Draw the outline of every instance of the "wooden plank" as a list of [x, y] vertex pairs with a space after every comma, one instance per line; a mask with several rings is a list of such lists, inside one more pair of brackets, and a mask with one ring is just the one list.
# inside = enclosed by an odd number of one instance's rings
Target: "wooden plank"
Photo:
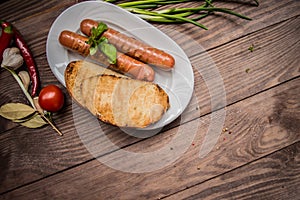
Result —
[[[59, 15], [66, 9], [73, 4], [66, 2], [66, 4], [60, 5], [45, 11], [37, 13], [33, 16], [16, 21], [11, 23], [19, 30], [35, 58], [39, 56], [44, 56], [46, 52], [46, 44], [49, 31], [52, 24]], [[7, 19], [8, 21], [12, 21], [8, 18]], [[46, 59], [46, 57], [42, 58]]]
[[[294, 17], [300, 15], [300, 2], [296, 0], [281, 1], [279, 0], [265, 0], [260, 2], [259, 7], [253, 6], [246, 3], [240, 3], [243, 1], [229, 1], [215, 2], [216, 6], [229, 8], [236, 12], [241, 13], [253, 19], [249, 21], [241, 19], [225, 14], [217, 13], [202, 20], [200, 22], [206, 25], [210, 29], [205, 31], [191, 24], [175, 25], [165, 25], [157, 24], [157, 27], [167, 34], [179, 44], [185, 51], [187, 55], [191, 57], [203, 51], [203, 49], [206, 51], [220, 46], [229, 42], [250, 34], [267, 27]], [[197, 42], [199, 46], [195, 46], [191, 41]]]
[[[222, 84], [224, 85], [226, 93], [226, 101], [227, 105], [233, 103], [271, 87], [288, 80], [292, 77], [299, 76], [300, 72], [299, 64], [300, 60], [300, 55], [296, 52], [300, 51], [299, 39], [300, 29], [300, 16], [292, 19], [262, 30], [224, 45], [220, 48], [214, 49], [205, 54], [201, 54], [190, 59], [195, 71], [195, 92], [198, 99], [200, 109], [203, 114], [215, 109], [210, 106], [211, 102], [207, 99], [207, 95], [211, 97], [214, 92], [222, 89]], [[247, 49], [254, 44], [254, 50], [252, 53]], [[222, 98], [222, 93], [218, 94], [214, 94], [220, 99]], [[191, 105], [190, 108], [195, 108], [195, 105]], [[209, 89], [207, 85], [211, 87]]]
[[[12, 23], [13, 23], [20, 20], [21, 21], [29, 17], [34, 18], [42, 13], [49, 12], [56, 10], [60, 7], [66, 7], [71, 5], [72, 4], [76, 3], [76, 0], [69, 0], [61, 1], [57, 0], [45, 1], [34, 0], [28, 1], [9, 0], [4, 2], [2, 0], [0, 4], [1, 6], [0, 19], [4, 20], [8, 20]], [[32, 29], [36, 30], [36, 27], [33, 26]], [[29, 26], [31, 25], [30, 23]]]
[[[196, 135], [186, 152], [174, 162], [158, 170], [145, 173], [132, 173], [115, 170], [96, 160], [89, 162], [12, 191], [3, 195], [4, 198], [14, 199], [20, 197], [30, 199], [35, 198], [39, 199], [49, 197], [58, 199], [72, 197], [91, 199], [99, 198], [104, 199], [118, 198], [127, 199], [148, 199], [161, 198], [201, 183], [247, 164], [294, 143], [300, 141], [299, 127], [300, 113], [299, 90], [300, 78], [298, 78], [264, 92], [226, 108], [226, 120], [224, 125], [229, 131], [221, 131], [218, 141], [211, 152], [200, 160], [199, 155], [199, 150], [205, 136], [210, 123], [214, 120], [207, 116], [181, 126], [180, 129], [186, 138], [166, 152], [172, 155], [182, 148], [193, 132], [196, 131]], [[179, 133], [178, 127], [128, 147], [124, 150], [137, 153], [144, 152], [153, 152], [166, 145]], [[102, 157], [123, 167], [132, 167], [145, 165], [143, 163], [134, 163], [135, 160], [128, 160], [118, 156], [120, 150]], [[154, 168], [162, 162], [158, 156], [158, 160], [153, 160], [147, 164]]]
[[298, 199], [300, 195], [299, 185], [300, 185], [299, 157], [300, 153], [300, 143], [298, 142], [290, 146], [249, 164], [241, 167], [237, 169], [221, 175], [213, 179], [209, 180], [187, 189], [174, 194], [164, 199], [168, 200], [175, 199], [184, 199], [188, 200], [197, 199], [270, 199]]
[[[294, 18], [276, 25], [235, 41], [224, 46], [225, 51], [223, 49], [216, 49], [209, 51], [209, 55], [213, 58], [223, 78], [226, 90], [226, 100], [229, 105], [281, 83], [299, 75], [299, 47], [298, 43], [299, 25], [299, 18]], [[69, 149], [69, 156], [77, 159], [72, 159], [59, 164], [55, 159], [50, 161], [51, 165], [55, 167], [48, 170], [49, 160], [42, 152], [30, 152], [28, 155], [30, 160], [35, 160], [40, 163], [35, 167], [38, 172], [21, 180], [15, 175], [16, 169], [13, 167], [4, 166], [2, 170], [7, 172], [7, 177], [4, 182], [3, 191], [17, 187], [19, 185], [27, 183], [86, 161], [92, 158], [83, 146], [80, 139], [77, 135], [73, 120], [73, 106], [69, 96], [67, 96], [67, 105], [64, 111], [55, 115], [55, 121], [59, 127], [68, 127], [70, 130], [62, 129], [68, 134], [62, 139], [58, 139], [53, 131], [47, 128], [41, 134], [39, 130], [29, 130], [27, 131], [36, 134], [28, 135], [26, 132], [19, 134], [10, 129], [16, 125], [2, 118], [0, 120], [2, 132], [6, 131], [4, 135], [0, 134], [0, 147], [7, 149], [6, 140], [13, 140], [8, 143], [22, 143], [25, 137], [46, 147], [48, 151], [52, 152], [53, 157], [61, 157], [62, 152], [58, 150], [63, 147]], [[209, 70], [211, 66], [201, 65], [205, 62], [205, 58], [200, 55], [192, 58], [192, 62], [195, 66], [195, 75], [196, 85], [194, 98], [185, 113], [177, 120], [165, 129], [169, 129], [178, 125], [181, 120], [185, 122], [207, 114], [211, 111], [210, 104], [210, 95], [203, 78], [203, 74], [199, 73], [200, 67], [205, 70]], [[114, 127], [102, 125], [111, 138], [121, 147], [127, 146], [141, 140], [138, 138], [131, 137]], [[58, 83], [49, 68], [44, 53], [36, 59], [40, 72], [43, 86], [49, 83]], [[2, 106], [2, 103], [14, 100], [18, 101], [25, 100], [20, 97], [16, 98], [20, 92], [16, 84], [0, 85], [2, 91], [0, 100]], [[16, 149], [12, 148], [7, 151], [11, 160], [22, 163], [22, 149]], [[6, 72], [0, 74], [0, 82], [5, 82], [9, 76]], [[33, 166], [26, 161], [22, 165], [27, 166], [28, 172], [23, 172], [30, 174]], [[254, 42], [255, 48], [254, 52], [251, 53], [246, 49]], [[276, 62], [270, 63], [269, 56], [279, 57]], [[90, 116], [82, 119], [81, 126], [90, 120]], [[89, 136], [94, 134], [95, 129], [93, 128], [85, 133]], [[273, 40], [265, 39], [265, 34], [277, 39]], [[279, 55], [276, 50], [277, 47], [283, 47]], [[42, 140], [42, 138], [53, 137], [53, 140]], [[84, 117], [85, 115], [83, 110], [77, 109]], [[249, 74], [245, 72], [248, 67], [250, 69]], [[35, 137], [40, 136], [41, 140]], [[278, 30], [283, 30], [277, 34]], [[12, 78], [9, 82], [13, 82]], [[76, 158], [80, 155], [80, 159]]]

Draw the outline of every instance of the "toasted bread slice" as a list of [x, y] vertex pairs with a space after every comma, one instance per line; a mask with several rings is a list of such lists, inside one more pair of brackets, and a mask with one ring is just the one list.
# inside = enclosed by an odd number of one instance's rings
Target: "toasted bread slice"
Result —
[[100, 66], [90, 62], [82, 61], [84, 60], [80, 60], [78, 61], [73, 61], [69, 63], [66, 69], [64, 74], [65, 78], [66, 87], [73, 98], [81, 105], [85, 105], [85, 103], [82, 98], [81, 94], [81, 90], [80, 86], [82, 81], [83, 80], [90, 77], [101, 74], [108, 74], [123, 77], [127, 77], [116, 72], [106, 68]]
[[167, 93], [155, 83], [136, 80], [127, 77], [107, 69], [103, 70], [94, 69], [95, 65], [86, 61], [82, 62], [71, 62], [68, 66], [65, 72], [65, 79], [68, 90], [73, 98], [80, 104], [101, 120], [107, 123], [121, 127], [131, 127], [142, 128], [156, 122], [160, 119], [170, 106]]

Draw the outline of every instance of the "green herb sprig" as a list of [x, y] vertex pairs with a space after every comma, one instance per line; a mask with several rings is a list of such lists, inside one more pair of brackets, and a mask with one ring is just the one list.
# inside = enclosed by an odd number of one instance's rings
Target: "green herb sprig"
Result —
[[107, 38], [103, 37], [102, 35], [108, 28], [106, 24], [102, 22], [100, 22], [97, 27], [98, 28], [93, 27], [91, 30], [91, 35], [88, 40], [87, 42], [90, 46], [90, 55], [94, 55], [99, 49], [104, 55], [106, 55], [108, 59], [111, 64], [115, 64], [116, 63], [117, 51], [115, 47], [111, 44], [108, 42]]
[[[199, 24], [199, 20], [215, 12], [225, 13], [231, 15], [247, 20], [251, 20], [251, 18], [236, 12], [227, 8], [223, 8], [217, 7], [213, 5], [213, 0], [204, 0], [200, 6], [192, 7], [187, 7], [183, 8], [181, 7], [175, 8], [177, 7], [166, 9], [154, 10], [152, 9], [160, 8], [165, 5], [170, 4], [178, 4], [186, 2], [193, 2], [189, 0], [146, 0], [128, 1], [120, 3], [116, 0], [104, 0], [107, 2], [113, 3], [145, 20], [154, 22], [165, 23], [190, 23], [195, 25], [206, 30], [209, 29], [204, 25], [200, 23]], [[253, 0], [258, 7], [259, 3], [258, 0]]]

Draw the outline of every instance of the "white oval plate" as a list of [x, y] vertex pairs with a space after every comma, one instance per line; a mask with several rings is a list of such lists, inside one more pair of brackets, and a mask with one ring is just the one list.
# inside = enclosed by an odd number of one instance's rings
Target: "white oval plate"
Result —
[[156, 73], [154, 82], [161, 86], [169, 95], [170, 104], [170, 108], [160, 121], [145, 128], [142, 130], [151, 130], [160, 128], [173, 121], [181, 114], [188, 104], [192, 96], [194, 85], [194, 76], [191, 64], [186, 54], [175, 42], [162, 32], [153, 26], [131, 13], [112, 4], [99, 1], [88, 1], [73, 5], [60, 14], [54, 22], [51, 27], [48, 35], [46, 47], [47, 59], [52, 71], [58, 80], [65, 86], [64, 73], [65, 69], [69, 62], [75, 60], [84, 59], [84, 58], [69, 51], [60, 45], [58, 39], [61, 31], [66, 30], [77, 32], [79, 32], [80, 26], [80, 22], [84, 19], [88, 18], [105, 22], [108, 26], [142, 41], [167, 52], [175, 58], [175, 65], [173, 70], [169, 71], [165, 71], [158, 69], [154, 69]]

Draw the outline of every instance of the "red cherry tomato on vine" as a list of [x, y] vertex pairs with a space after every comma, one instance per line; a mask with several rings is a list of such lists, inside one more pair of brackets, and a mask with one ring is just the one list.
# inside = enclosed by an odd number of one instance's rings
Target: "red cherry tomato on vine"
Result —
[[57, 112], [58, 111], [63, 107], [64, 103], [64, 95], [62, 91], [58, 86], [54, 85], [48, 85], [42, 89], [39, 95], [38, 101], [41, 108], [47, 111], [53, 112]]

